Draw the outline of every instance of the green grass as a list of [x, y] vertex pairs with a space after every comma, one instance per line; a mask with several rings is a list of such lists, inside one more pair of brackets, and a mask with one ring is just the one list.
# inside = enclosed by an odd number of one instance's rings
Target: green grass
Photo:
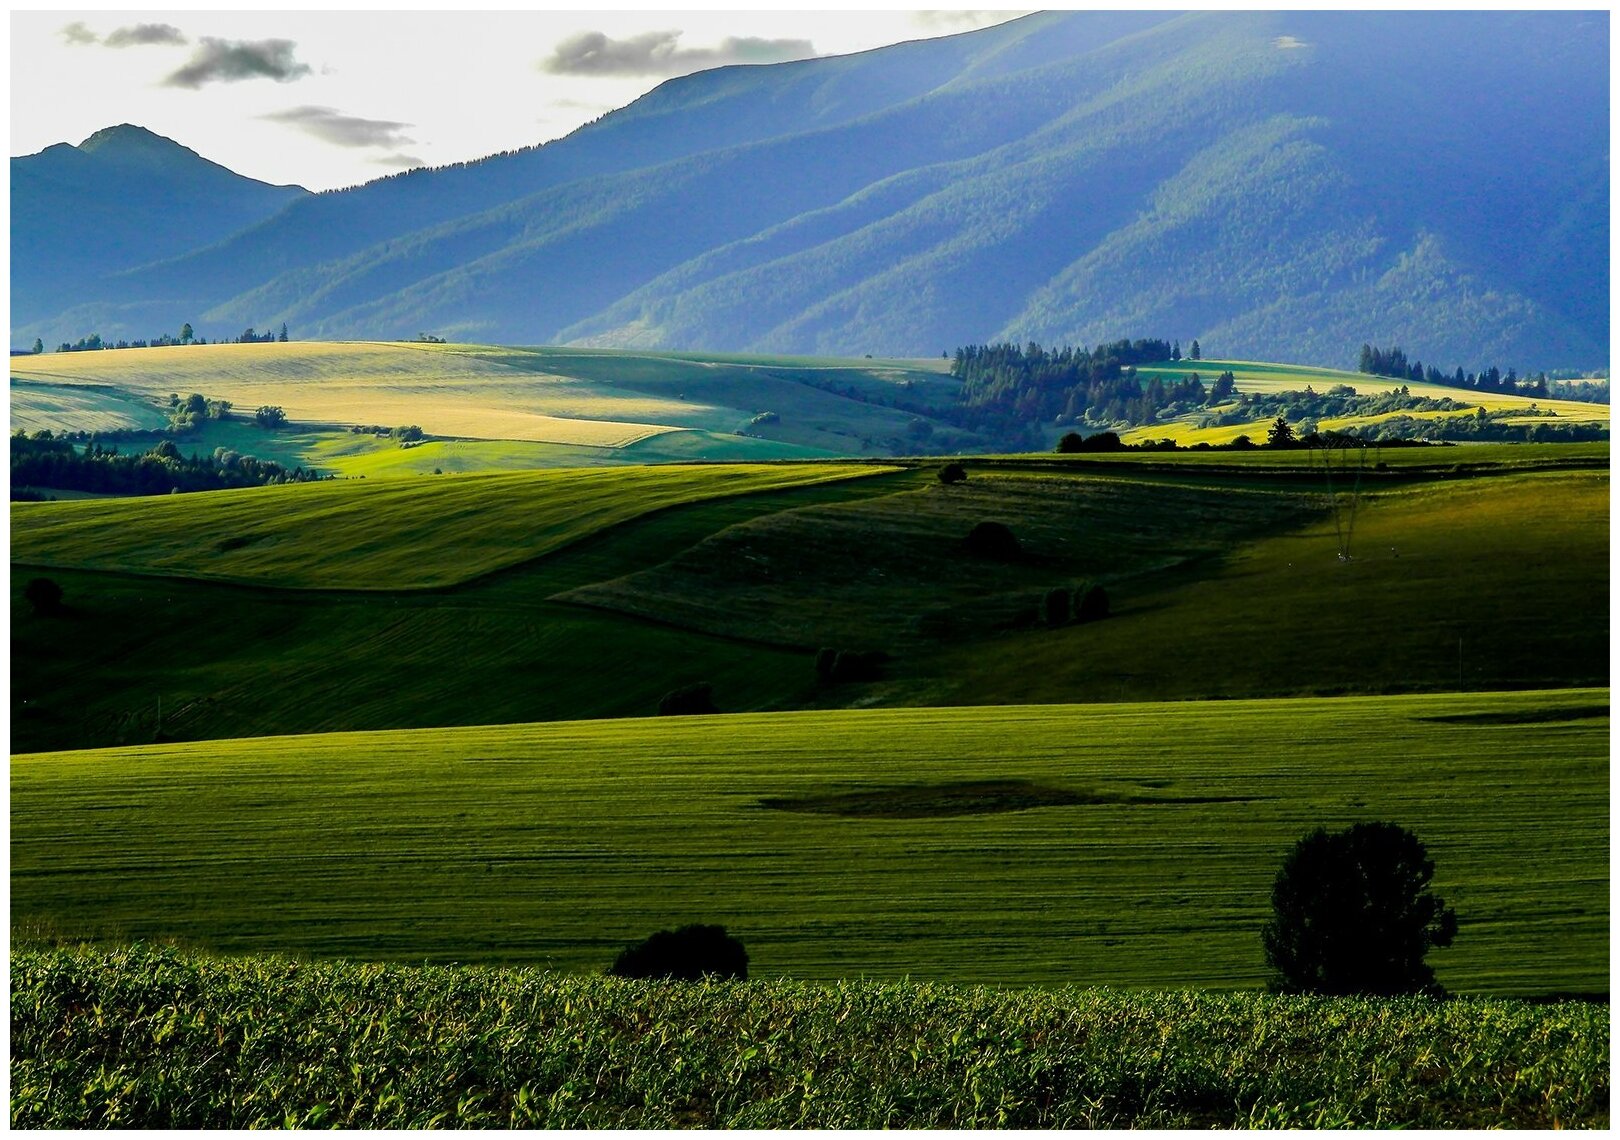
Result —
[[[1432, 956], [1440, 982], [1455, 992], [1515, 995], [1609, 990], [1608, 689], [1582, 690], [1281, 701], [779, 713], [270, 738], [14, 756], [11, 771], [11, 911], [14, 933], [47, 932], [71, 939], [163, 939], [230, 952], [281, 952], [403, 960], [529, 962], [571, 971], [600, 971], [626, 943], [673, 924], [718, 921], [744, 940], [758, 976], [918, 978], [971, 982], [1242, 988], [1264, 981], [1259, 939], [1273, 875], [1290, 845], [1310, 828], [1383, 818], [1414, 829], [1437, 862], [1435, 886], [1462, 918], [1456, 945]], [[1086, 801], [1038, 808], [891, 818], [879, 813], [817, 814], [768, 808], [761, 801], [862, 793], [914, 802], [916, 785], [950, 789], [982, 780], [1070, 790]]]
[[1355, 520], [1350, 563], [1341, 563], [1332, 515], [1317, 515], [1309, 524], [1230, 550], [1219, 560], [1109, 586], [1114, 614], [1104, 622], [942, 649], [900, 664], [895, 681], [867, 692], [867, 700], [894, 705], [1265, 696], [1282, 694], [1514, 688], [1608, 683], [1610, 667], [1608, 473], [1548, 471], [1414, 484], [1365, 496]]
[[538, 557], [602, 529], [652, 511], [704, 499], [865, 476], [881, 469], [856, 467], [731, 465], [567, 470], [290, 485], [150, 498], [14, 505], [11, 518], [12, 559], [41, 566], [155, 573], [290, 587], [340, 589], [398, 589], [449, 585]]
[[278, 958], [233, 961], [138, 949], [14, 954], [11, 972], [11, 1124], [13, 1128], [510, 1127], [654, 1129], [681, 1126], [759, 1128], [1422, 1127], [1606, 1127], [1609, 1122], [1609, 1025], [1606, 1005], [1280, 998], [1251, 995], [1133, 994], [1078, 990], [1008, 992], [888, 983], [667, 985], [558, 977], [535, 971], [318, 964]]
[[807, 655], [694, 634], [655, 623], [548, 601], [557, 592], [621, 575], [672, 555], [719, 530], [774, 511], [889, 494], [933, 475], [896, 472], [701, 501], [637, 517], [520, 566], [447, 590], [340, 592], [249, 587], [173, 578], [75, 571], [50, 572], [65, 591], [69, 612], [62, 617], [37, 618], [22, 596], [32, 571], [14, 567], [12, 595], [12, 748], [27, 751], [147, 742], [160, 730], [169, 739], [647, 715], [662, 694], [682, 683], [708, 679], [728, 712], [794, 706], [813, 696], [811, 661]]
[[[1609, 467], [1610, 443], [1601, 441], [1581, 443], [1462, 443], [1451, 446], [1392, 448], [1368, 447], [1365, 457], [1366, 466], [1375, 469], [1380, 462], [1397, 475], [1458, 474], [1564, 468], [1587, 469]], [[1274, 472], [1293, 471], [1322, 477], [1323, 452], [1310, 450], [1273, 450], [1258, 448], [1240, 451], [1127, 451], [1107, 453], [962, 457], [971, 465], [1006, 463], [1052, 467], [1102, 467], [1186, 469], [1220, 469]], [[1360, 453], [1352, 453], [1348, 461], [1352, 469], [1361, 463]]]
[[[934, 481], [909, 492], [767, 516], [715, 535], [660, 566], [564, 594], [565, 600], [680, 624], [701, 631], [814, 649], [824, 645], [898, 650], [920, 641], [974, 637], [1016, 626], [1050, 588], [1091, 580], [1115, 581], [1210, 557], [1255, 537], [1297, 524], [1317, 509], [1295, 493], [1195, 486], [1097, 475], [1076, 479], [993, 471], [950, 487]], [[1009, 526], [1022, 547], [1017, 559], [985, 558], [966, 551], [962, 543], [977, 524], [991, 520]]]
[[[102, 573], [52, 571], [72, 609], [65, 618], [36, 618], [21, 595], [33, 568], [12, 568], [13, 748], [34, 750], [218, 737], [644, 715], [676, 684], [708, 679], [725, 711], [864, 705], [913, 706], [1535, 688], [1609, 683], [1607, 473], [1533, 472], [1393, 481], [1364, 498], [1350, 565], [1340, 564], [1321, 479], [1265, 469], [1119, 468], [976, 462], [967, 485], [940, 488], [933, 467], [696, 502], [632, 519], [513, 569], [443, 590], [298, 591]], [[1008, 602], [1032, 606], [1047, 587], [1092, 575], [1105, 581], [1115, 612], [1107, 621], [1060, 629], [986, 630]], [[889, 649], [898, 655], [879, 682], [815, 686], [805, 650], [767, 649], [763, 644]], [[978, 517], [1008, 518], [1036, 557], [1009, 565], [963, 558], [956, 544]], [[440, 564], [447, 540], [421, 514], [381, 539], [374, 554], [417, 573]], [[600, 599], [627, 612], [564, 603], [558, 595]], [[243, 503], [279, 503], [273, 488]]]

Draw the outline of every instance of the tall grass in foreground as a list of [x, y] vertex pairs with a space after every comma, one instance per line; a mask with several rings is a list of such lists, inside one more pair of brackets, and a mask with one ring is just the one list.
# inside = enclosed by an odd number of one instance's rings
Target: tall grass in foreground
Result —
[[1005, 991], [888, 982], [661, 984], [510, 969], [309, 963], [281, 957], [219, 959], [139, 947], [114, 950], [18, 950], [11, 959], [11, 1125], [17, 1128], [327, 1126], [763, 1127], [1410, 1126], [1607, 1126], [1609, 1030], [1607, 1006], [1486, 1001], [1363, 1000], [1068, 989]]

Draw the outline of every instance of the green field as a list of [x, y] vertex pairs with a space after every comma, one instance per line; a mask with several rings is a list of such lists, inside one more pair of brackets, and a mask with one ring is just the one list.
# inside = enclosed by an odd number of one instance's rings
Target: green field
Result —
[[558, 977], [537, 971], [326, 964], [272, 957], [233, 961], [139, 948], [116, 952], [15, 953], [11, 962], [11, 1124], [13, 1128], [512, 1127], [647, 1129], [677, 1127], [789, 1128], [1608, 1127], [1610, 1025], [1607, 1006], [1567, 1003], [1372, 1001], [1178, 993], [1134, 994], [1075, 989], [1007, 991], [851, 981], [828, 986], [781, 982], [688, 986]]
[[[1047, 589], [1102, 579], [1114, 587], [1157, 571], [1209, 559], [1268, 533], [1297, 526], [1318, 513], [1316, 505], [1289, 491], [1210, 487], [1090, 474], [1079, 479], [997, 470], [950, 487], [933, 480], [909, 491], [760, 517], [718, 533], [663, 564], [561, 595], [565, 601], [628, 613], [709, 633], [812, 649], [824, 645], [905, 651], [915, 643], [981, 637], [1026, 625]], [[962, 548], [965, 537], [984, 520], [1009, 526], [1021, 548], [1017, 558], [982, 557]]]
[[1114, 589], [1114, 616], [1105, 622], [968, 645], [946, 646], [917, 660], [876, 699], [892, 705], [1150, 699], [1527, 688], [1553, 684], [1607, 684], [1609, 673], [1607, 473], [1549, 471], [1411, 484], [1364, 495], [1355, 519], [1349, 563], [1338, 560], [1338, 536], [1331, 513], [1318, 512], [1307, 524], [1245, 544], [1216, 561], [1185, 566]]
[[1463, 921], [1455, 946], [1432, 957], [1442, 984], [1462, 994], [1608, 992], [1608, 689], [1556, 691], [1310, 700], [763, 714], [286, 737], [12, 757], [11, 900], [13, 931], [78, 939], [167, 939], [218, 950], [406, 960], [531, 962], [566, 971], [600, 971], [624, 944], [673, 923], [718, 921], [744, 940], [758, 976], [919, 978], [972, 982], [1243, 988], [1265, 980], [1259, 937], [1276, 868], [1292, 842], [1311, 827], [1387, 818], [1416, 830], [1437, 862], [1436, 885]]
[[699, 500], [863, 476], [882, 469], [866, 467], [718, 465], [543, 471], [368, 482], [315, 483], [132, 499], [12, 505], [12, 560], [35, 565], [164, 574], [295, 588], [396, 589], [450, 585], [526, 561], [638, 515]]
[[[564, 505], [582, 489], [624, 489], [650, 480], [691, 492], [696, 469], [408, 480], [387, 484], [392, 524], [349, 511], [376, 544], [328, 568], [342, 583], [358, 564], [370, 567], [364, 590], [250, 588], [167, 576], [50, 570], [68, 597], [65, 617], [35, 617], [21, 595], [37, 567], [13, 564], [13, 749], [23, 751], [272, 734], [648, 715], [674, 686], [710, 680], [722, 710], [1140, 700], [1607, 685], [1608, 481], [1606, 471], [1428, 472], [1386, 482], [1363, 497], [1351, 564], [1340, 564], [1323, 482], [1289, 470], [972, 461], [966, 485], [940, 487], [931, 463], [885, 474], [861, 465], [806, 469], [868, 476], [690, 502], [583, 535], [608, 519], [571, 515]], [[14, 552], [46, 549], [19, 536], [34, 512], [58, 521], [87, 506], [106, 512], [121, 542], [76, 529], [84, 558], [166, 558], [178, 573], [225, 573], [274, 581], [252, 545], [219, 552], [231, 534], [258, 533], [261, 506], [315, 489], [352, 508], [386, 486], [370, 482], [14, 509]], [[414, 586], [478, 569], [441, 535], [468, 525], [445, 488], [508, 488], [536, 497], [509, 505], [473, 497], [529, 548], [574, 537], [543, 557], [445, 589]], [[1092, 577], [1105, 583], [1114, 607], [1109, 620], [1061, 629], [993, 626], [1037, 605], [1046, 588]], [[821, 644], [894, 652], [882, 681], [817, 685], [810, 655]], [[1010, 521], [1031, 557], [1010, 564], [964, 556], [960, 539], [983, 517]], [[324, 531], [296, 530], [287, 537], [296, 581], [320, 582]], [[195, 510], [228, 507], [243, 529], [209, 527], [199, 543]], [[1562, 449], [1524, 448], [1528, 464], [1546, 463]], [[563, 520], [550, 538], [532, 524], [543, 517]], [[758, 478], [784, 469], [737, 468]]]

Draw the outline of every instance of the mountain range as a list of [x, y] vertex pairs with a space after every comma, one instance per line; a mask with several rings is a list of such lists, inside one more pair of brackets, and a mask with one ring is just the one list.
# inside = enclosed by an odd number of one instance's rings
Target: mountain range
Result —
[[1040, 13], [980, 31], [793, 63], [718, 68], [673, 80], [560, 140], [458, 166], [418, 170], [321, 195], [245, 180], [156, 135], [128, 125], [12, 161], [12, 342], [151, 337], [188, 321], [209, 338], [286, 323], [297, 338], [408, 338], [424, 332], [466, 341], [838, 355], [935, 356], [960, 344], [1001, 339], [1090, 344], [1123, 336], [1198, 337], [1208, 355], [1352, 366], [1361, 343], [1399, 343], [1429, 364], [1548, 368], [1608, 365], [1609, 69], [1607, 12], [1444, 12]]

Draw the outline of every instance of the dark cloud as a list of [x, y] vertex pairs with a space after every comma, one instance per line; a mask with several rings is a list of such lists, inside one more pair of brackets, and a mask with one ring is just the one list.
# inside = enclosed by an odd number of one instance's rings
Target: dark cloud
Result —
[[810, 40], [726, 37], [717, 48], [682, 49], [678, 45], [681, 31], [654, 31], [615, 41], [602, 32], [580, 32], [557, 45], [551, 56], [540, 64], [542, 70], [555, 74], [586, 75], [676, 75], [729, 64], [778, 62], [815, 56], [815, 50]]
[[58, 32], [69, 45], [87, 45], [99, 42], [99, 37], [88, 28], [83, 22], [77, 21], [64, 25]]
[[311, 68], [293, 58], [296, 45], [293, 41], [278, 39], [258, 41], [229, 41], [203, 36], [191, 60], [164, 80], [165, 85], [196, 90], [211, 82], [232, 82], [261, 77], [288, 83], [312, 72]]
[[115, 48], [145, 45], [183, 45], [189, 42], [179, 29], [167, 24], [138, 24], [132, 26], [119, 28], [108, 34], [103, 41], [105, 46]]
[[376, 165], [388, 166], [400, 169], [409, 169], [428, 165], [424, 160], [416, 156], [402, 153], [396, 153], [370, 159], [369, 162]]
[[343, 114], [332, 108], [315, 106], [303, 106], [262, 115], [264, 119], [291, 125], [327, 142], [346, 147], [397, 146], [416, 142], [400, 132], [413, 124], [381, 120], [373, 120]]

